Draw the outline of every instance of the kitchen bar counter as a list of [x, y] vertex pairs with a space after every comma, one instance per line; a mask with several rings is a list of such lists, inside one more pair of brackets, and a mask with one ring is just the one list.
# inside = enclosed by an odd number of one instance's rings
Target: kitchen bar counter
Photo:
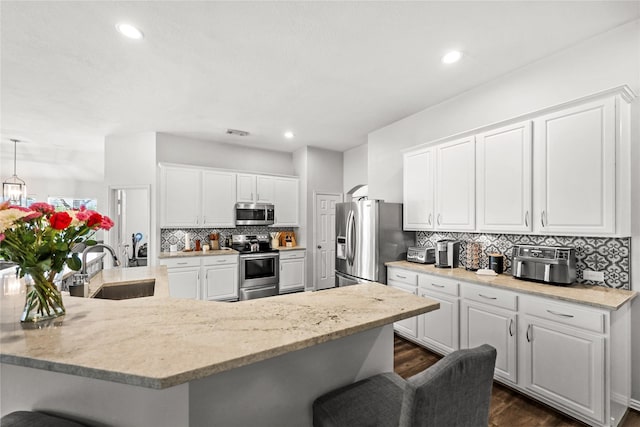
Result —
[[386, 262], [386, 267], [394, 267], [456, 279], [467, 282], [496, 287], [567, 301], [574, 302], [611, 310], [616, 310], [635, 297], [637, 292], [576, 283], [568, 286], [558, 286], [517, 279], [507, 274], [500, 274], [496, 276], [479, 275], [474, 272], [461, 268], [450, 269], [444, 268], [437, 268], [432, 264], [420, 264], [403, 261]]
[[233, 249], [220, 249], [218, 250], [198, 251], [191, 251], [187, 252], [183, 251], [171, 252], [161, 252], [158, 257], [160, 259], [166, 259], [188, 257], [211, 256], [238, 254], [239, 252]]

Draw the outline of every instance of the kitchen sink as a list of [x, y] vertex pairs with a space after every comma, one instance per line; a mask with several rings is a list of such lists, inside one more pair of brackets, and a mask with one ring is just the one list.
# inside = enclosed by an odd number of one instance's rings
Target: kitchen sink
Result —
[[155, 287], [155, 279], [150, 279], [150, 280], [126, 284], [120, 284], [104, 285], [92, 298], [116, 300], [120, 300], [153, 296]]

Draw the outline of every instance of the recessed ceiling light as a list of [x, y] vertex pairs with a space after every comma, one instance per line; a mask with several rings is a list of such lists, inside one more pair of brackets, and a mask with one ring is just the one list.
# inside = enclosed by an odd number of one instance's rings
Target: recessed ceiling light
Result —
[[290, 131], [288, 131], [284, 133], [284, 137], [288, 139], [290, 139], [294, 138], [294, 133]]
[[124, 23], [120, 23], [116, 25], [116, 29], [123, 35], [129, 38], [134, 39], [141, 39], [144, 37], [142, 32], [137, 28], [132, 25]]
[[463, 54], [459, 51], [455, 51], [455, 50], [449, 52], [442, 57], [442, 62], [446, 64], [451, 64], [456, 62], [460, 60]]

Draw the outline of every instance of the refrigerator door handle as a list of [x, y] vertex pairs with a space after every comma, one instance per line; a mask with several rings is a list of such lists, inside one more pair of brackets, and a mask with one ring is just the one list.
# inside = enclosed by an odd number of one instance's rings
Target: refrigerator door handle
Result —
[[346, 255], [348, 265], [353, 265], [352, 243], [351, 244], [352, 236], [352, 221], [353, 211], [350, 210], [347, 216], [346, 240]]

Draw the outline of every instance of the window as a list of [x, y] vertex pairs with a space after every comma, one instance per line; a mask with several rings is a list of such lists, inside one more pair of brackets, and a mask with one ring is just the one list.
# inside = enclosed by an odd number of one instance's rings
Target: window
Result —
[[77, 209], [81, 208], [83, 206], [90, 210], [97, 210], [97, 199], [78, 199], [67, 197], [48, 197], [48, 203], [54, 206], [56, 210]]

